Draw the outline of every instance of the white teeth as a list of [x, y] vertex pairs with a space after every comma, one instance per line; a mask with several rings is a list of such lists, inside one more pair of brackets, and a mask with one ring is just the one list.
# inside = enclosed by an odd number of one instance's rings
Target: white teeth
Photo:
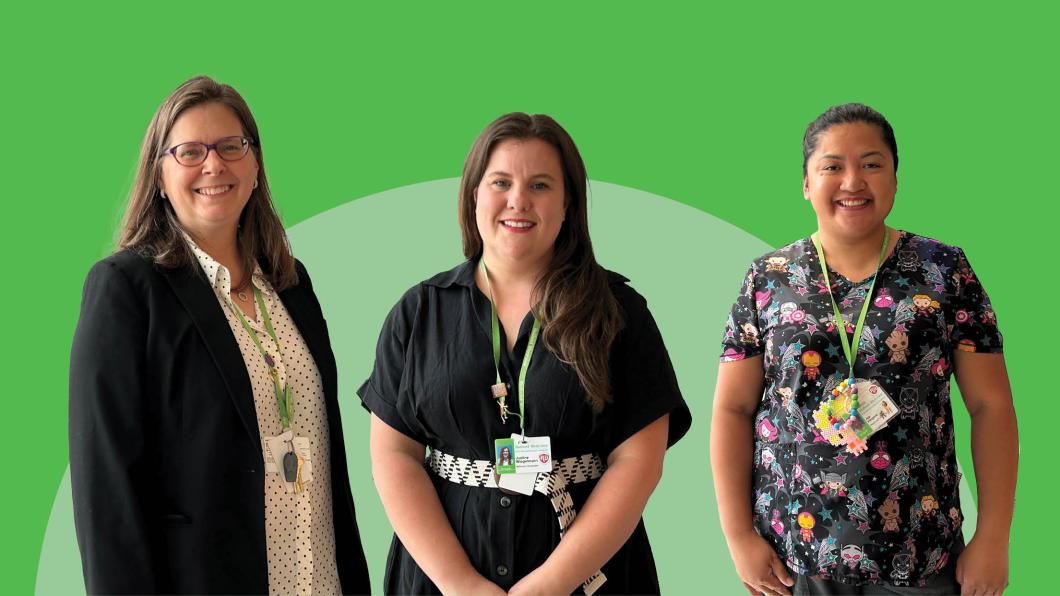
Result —
[[234, 185], [222, 185], [224, 186], [209, 187], [201, 188], [196, 191], [199, 194], [207, 196], [211, 196], [224, 193], [232, 189]]
[[506, 221], [502, 222], [505, 226], [516, 228], [531, 228], [534, 224], [530, 222], [523, 222]]
[[841, 206], [848, 207], [855, 207], [863, 205], [868, 203], [868, 201], [863, 199], [858, 200], [842, 200], [838, 201]]

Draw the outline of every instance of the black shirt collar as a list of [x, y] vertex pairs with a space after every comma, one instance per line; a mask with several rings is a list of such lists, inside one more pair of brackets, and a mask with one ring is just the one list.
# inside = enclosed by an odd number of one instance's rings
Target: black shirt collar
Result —
[[[456, 285], [466, 287], [475, 287], [475, 268], [477, 265], [477, 261], [467, 260], [451, 270], [438, 274], [423, 282], [427, 285], [443, 288], [447, 288]], [[617, 273], [607, 270], [609, 284], [612, 285], [627, 283], [629, 279]]]

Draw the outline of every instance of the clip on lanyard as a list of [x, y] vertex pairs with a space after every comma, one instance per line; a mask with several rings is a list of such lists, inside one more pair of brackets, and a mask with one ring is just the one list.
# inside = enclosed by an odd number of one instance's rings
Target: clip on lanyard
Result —
[[492, 320], [491, 328], [493, 353], [496, 375], [496, 383], [491, 388], [492, 395], [497, 400], [502, 423], [506, 423], [509, 414], [519, 417], [520, 423], [520, 432], [525, 438], [525, 385], [527, 372], [535, 349], [541, 325], [539, 320], [535, 317], [518, 378], [518, 393], [519, 413], [510, 412], [506, 406], [507, 387], [501, 380], [499, 369], [500, 351], [500, 326], [488, 271], [484, 260], [480, 260], [480, 267], [485, 278], [490, 295], [490, 301]]
[[[237, 316], [262, 356], [268, 368], [269, 375], [273, 384], [275, 397], [278, 407], [282, 426], [285, 431], [290, 428], [291, 421], [293, 417], [293, 395], [287, 382], [281, 389], [275, 360], [264, 349], [255, 330], [251, 327], [240, 309], [230, 300], [226, 300], [230, 308]], [[294, 452], [294, 446], [292, 442], [292, 450], [284, 455], [282, 459], [282, 466], [283, 476], [286, 481], [294, 483], [296, 492], [301, 492], [304, 488], [302, 481], [302, 470], [304, 463], [302, 457]], [[272, 325], [271, 320], [261, 294], [257, 287], [252, 285], [256, 302], [261, 313], [264, 325], [269, 336], [275, 343], [281, 362], [283, 358], [282, 347]]]
[[849, 364], [848, 382], [853, 385], [856, 350], [860, 345], [865, 320], [880, 268], [884, 260], [889, 242], [889, 229], [885, 227], [883, 244], [881, 248], [878, 266], [871, 282], [855, 327], [853, 339], [848, 338], [839, 307], [832, 292], [825, 255], [819, 239], [819, 235], [816, 231], [811, 237], [818, 254], [825, 282], [833, 308], [837, 329], [845, 356]]
[[[236, 314], [261, 354], [267, 366], [273, 385], [283, 429], [289, 428], [293, 413], [293, 396], [287, 383], [281, 389], [274, 359], [264, 350], [256, 333], [249, 325], [241, 310], [229, 301], [230, 309]], [[283, 359], [282, 348], [271, 323], [271, 319], [266, 308], [260, 292], [257, 287], [252, 285], [256, 301], [261, 313], [266, 330], [277, 347], [278, 354], [281, 360]]]

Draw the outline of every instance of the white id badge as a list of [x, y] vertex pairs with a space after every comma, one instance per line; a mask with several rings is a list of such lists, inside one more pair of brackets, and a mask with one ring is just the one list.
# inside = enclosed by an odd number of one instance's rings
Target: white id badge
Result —
[[550, 437], [546, 436], [540, 437], [523, 436], [517, 433], [512, 433], [512, 440], [514, 444], [513, 457], [516, 474], [547, 472], [552, 472], [553, 464], [551, 456]]
[[859, 380], [856, 384], [858, 392], [858, 414], [875, 433], [886, 427], [889, 421], [900, 412], [895, 403], [878, 383], [870, 380]]
[[515, 492], [526, 495], [532, 494], [536, 484], [538, 473], [532, 472], [530, 473], [519, 473], [499, 475], [499, 479], [497, 483], [499, 488]]

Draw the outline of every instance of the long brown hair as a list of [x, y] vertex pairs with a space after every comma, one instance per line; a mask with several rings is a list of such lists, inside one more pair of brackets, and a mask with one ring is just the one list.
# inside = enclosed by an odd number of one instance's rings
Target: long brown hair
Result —
[[245, 135], [249, 137], [258, 162], [257, 184], [241, 214], [237, 243], [245, 272], [253, 272], [256, 262], [278, 292], [298, 283], [295, 265], [285, 231], [273, 205], [266, 176], [262, 149], [257, 125], [247, 104], [234, 88], [204, 76], [198, 76], [187, 81], [174, 90], [160, 105], [148, 127], [141, 148], [139, 163], [120, 231], [118, 249], [131, 249], [153, 259], [157, 265], [168, 268], [190, 267], [197, 261], [183, 237], [184, 230], [168, 201], [161, 196], [161, 153], [174, 123], [185, 110], [208, 103], [218, 103], [230, 108], [240, 121]]
[[620, 308], [609, 287], [607, 272], [595, 260], [588, 228], [587, 203], [587, 178], [583, 161], [573, 141], [566, 131], [549, 116], [540, 114], [511, 113], [500, 117], [487, 126], [472, 145], [464, 165], [459, 194], [459, 213], [464, 255], [470, 260], [478, 260], [483, 252], [483, 243], [476, 224], [474, 191], [481, 181], [493, 150], [502, 140], [537, 138], [550, 144], [558, 150], [563, 168], [566, 205], [565, 219], [555, 242], [551, 264], [532, 290], [531, 302], [534, 315], [542, 324], [542, 338], [546, 347], [560, 359], [574, 368], [594, 411], [600, 412], [611, 397], [609, 359], [612, 343], [624, 324]]

